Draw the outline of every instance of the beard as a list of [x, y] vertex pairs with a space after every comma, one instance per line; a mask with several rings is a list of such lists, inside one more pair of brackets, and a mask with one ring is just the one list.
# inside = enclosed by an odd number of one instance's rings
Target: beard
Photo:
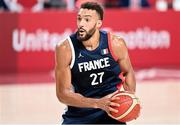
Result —
[[[86, 41], [90, 39], [94, 34], [96, 30], [95, 26], [96, 28], [96, 23], [93, 28], [88, 31], [84, 30], [83, 28], [79, 28], [77, 32], [77, 39], [80, 41]], [[83, 35], [82, 33], [83, 31]]]

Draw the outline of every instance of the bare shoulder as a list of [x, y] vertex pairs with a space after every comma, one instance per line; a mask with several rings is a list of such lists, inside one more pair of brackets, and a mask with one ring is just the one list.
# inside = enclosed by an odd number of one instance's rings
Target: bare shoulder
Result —
[[58, 43], [56, 46], [55, 52], [56, 56], [56, 63], [61, 64], [62, 64], [63, 61], [63, 64], [69, 64], [71, 61], [71, 48], [68, 40], [67, 39], [63, 41]]
[[118, 59], [123, 58], [126, 56], [127, 56], [128, 52], [128, 51], [125, 41], [122, 37], [112, 34], [109, 36], [111, 37], [111, 41], [112, 49], [116, 57], [118, 57]]
[[123, 38], [119, 36], [112, 34], [111, 35], [112, 46], [115, 47], [121, 48], [126, 47], [127, 49], [126, 44]]
[[61, 51], [68, 51], [66, 52], [71, 51], [70, 45], [67, 39], [63, 41], [58, 43], [56, 46], [56, 53], [60, 52]]

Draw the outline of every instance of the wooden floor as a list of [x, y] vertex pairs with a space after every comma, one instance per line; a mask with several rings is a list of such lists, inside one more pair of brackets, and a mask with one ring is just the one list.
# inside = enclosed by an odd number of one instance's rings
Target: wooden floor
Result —
[[[5, 123], [14, 124], [35, 124], [33, 123], [40, 124], [56, 124], [60, 123], [62, 113], [65, 106], [59, 102], [56, 97], [55, 90], [55, 84], [49, 83], [40, 84], [24, 84], [0, 85], [0, 124], [7, 124]], [[148, 80], [138, 81], [137, 88], [137, 95], [140, 97], [142, 105], [142, 111], [140, 116], [138, 119], [128, 123], [129, 124], [180, 124], [180, 80], [172, 80], [174, 79], [165, 80]]]

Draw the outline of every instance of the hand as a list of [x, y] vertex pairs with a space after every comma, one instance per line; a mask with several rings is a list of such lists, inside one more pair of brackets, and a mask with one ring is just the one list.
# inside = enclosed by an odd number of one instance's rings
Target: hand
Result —
[[110, 112], [118, 113], [117, 112], [119, 111], [111, 107], [118, 107], [121, 105], [112, 101], [117, 100], [121, 99], [118, 97], [112, 97], [114, 94], [118, 92], [117, 90], [116, 92], [115, 92], [104, 97], [99, 99], [97, 102], [98, 108], [99, 108], [107, 112], [108, 115], [113, 118], [113, 116], [111, 116]]

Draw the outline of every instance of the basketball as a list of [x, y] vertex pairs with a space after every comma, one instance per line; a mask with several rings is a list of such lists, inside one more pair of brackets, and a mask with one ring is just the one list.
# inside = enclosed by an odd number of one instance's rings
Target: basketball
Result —
[[140, 112], [140, 103], [138, 98], [133, 94], [129, 92], [128, 92], [123, 91], [119, 92], [113, 95], [112, 97], [118, 97], [121, 99], [113, 101], [114, 102], [120, 104], [120, 106], [118, 107], [112, 107], [117, 110], [119, 111], [117, 113], [111, 112], [110, 113], [113, 117], [114, 118], [119, 121], [122, 122], [127, 122], [131, 121], [135, 119], [139, 116]]

